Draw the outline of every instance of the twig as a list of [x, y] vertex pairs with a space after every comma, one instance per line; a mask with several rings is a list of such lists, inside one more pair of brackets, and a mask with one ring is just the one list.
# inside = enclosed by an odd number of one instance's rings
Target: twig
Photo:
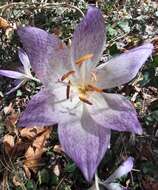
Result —
[[76, 11], [80, 12], [81, 15], [84, 16], [84, 14], [81, 9], [80, 9], [77, 7], [73, 5], [65, 3], [46, 3], [41, 7], [54, 6], [61, 6], [73, 9], [78, 10]]
[[96, 190], [100, 190], [99, 185], [100, 181], [98, 177], [97, 173], [95, 173], [95, 184]]
[[18, 2], [16, 3], [17, 2], [11, 3], [1, 6], [0, 5], [0, 10], [2, 10], [2, 13], [8, 9], [12, 8], [13, 7], [20, 6], [25, 7], [29, 8], [27, 7], [32, 7], [37, 8], [38, 5], [38, 8], [43, 8], [54, 7], [52, 6], [57, 7], [64, 7], [74, 9], [79, 12], [82, 16], [84, 16], [84, 12], [83, 14], [82, 10], [75, 6], [70, 4], [64, 3], [30, 3]]
[[60, 181], [55, 189], [56, 190], [58, 190], [63, 181], [65, 180], [66, 176], [64, 176]]
[[[113, 45], [116, 41], [121, 39], [127, 36], [129, 33], [126, 33], [122, 35], [114, 38], [108, 41], [106, 46], [108, 47]], [[112, 44], [111, 45], [111, 43], [112, 43]]]
[[15, 1], [14, 3], [10, 3], [5, 5], [0, 6], [0, 9], [6, 9], [16, 6], [25, 5], [25, 3], [23, 2], [18, 2], [16, 3]]

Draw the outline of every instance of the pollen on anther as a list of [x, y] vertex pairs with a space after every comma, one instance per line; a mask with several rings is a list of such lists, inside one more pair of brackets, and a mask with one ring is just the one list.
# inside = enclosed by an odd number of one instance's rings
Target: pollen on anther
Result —
[[95, 86], [91, 85], [87, 85], [87, 89], [88, 91], [92, 91], [99, 92], [99, 93], [103, 92], [103, 89], [101, 88], [99, 88]]
[[90, 101], [81, 95], [80, 94], [79, 98], [81, 101], [90, 105], [93, 105]]
[[75, 72], [76, 71], [72, 70], [66, 73], [61, 77], [61, 81], [63, 81], [71, 75], [75, 73]]
[[75, 64], [80, 66], [80, 65], [84, 63], [84, 61], [90, 60], [93, 56], [93, 54], [87, 54], [81, 57], [77, 60], [76, 60]]

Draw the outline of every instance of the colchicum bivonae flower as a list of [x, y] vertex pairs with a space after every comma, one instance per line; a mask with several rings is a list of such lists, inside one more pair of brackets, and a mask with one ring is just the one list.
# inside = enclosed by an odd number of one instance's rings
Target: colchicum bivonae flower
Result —
[[24, 127], [31, 126], [52, 125], [58, 123], [58, 131], [60, 143], [63, 147], [66, 154], [73, 159], [84, 175], [87, 180], [91, 181], [97, 168], [107, 149], [110, 142], [110, 134], [111, 130], [123, 131], [127, 131], [138, 134], [142, 134], [142, 129], [139, 123], [135, 109], [127, 99], [121, 95], [106, 93], [106, 89], [112, 88], [126, 83], [132, 80], [136, 75], [141, 67], [152, 53], [153, 45], [148, 43], [124, 53], [98, 66], [98, 62], [103, 52], [105, 41], [105, 29], [104, 20], [99, 9], [94, 6], [89, 6], [87, 13], [75, 30], [72, 40], [71, 48], [67, 47], [57, 36], [48, 33], [41, 29], [34, 27], [22, 27], [18, 29], [18, 33], [24, 48], [28, 55], [34, 72], [43, 84], [44, 88], [31, 99], [21, 117], [19, 125]]
[[15, 87], [10, 90], [10, 91], [6, 93], [8, 95], [13, 92], [15, 91], [23, 85], [29, 80], [33, 80], [37, 82], [41, 82], [39, 80], [32, 76], [31, 71], [31, 67], [29, 59], [27, 55], [23, 49], [19, 49], [18, 55], [21, 62], [23, 66], [23, 68], [21, 72], [20, 71], [4, 70], [0, 70], [0, 75], [3, 76], [15, 79], [17, 80], [17, 83]]

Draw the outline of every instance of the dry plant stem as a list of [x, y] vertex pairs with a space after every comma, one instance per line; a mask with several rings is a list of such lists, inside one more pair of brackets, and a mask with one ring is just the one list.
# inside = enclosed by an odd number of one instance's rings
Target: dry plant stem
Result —
[[6, 10], [11, 8], [14, 7], [18, 6], [22, 8], [30, 7], [39, 8], [46, 8], [59, 7], [57, 6], [62, 7], [74, 9], [80, 13], [82, 17], [83, 15], [84, 17], [84, 12], [83, 14], [82, 10], [75, 6], [70, 4], [64, 3], [30, 3], [18, 2], [16, 3], [15, 1], [14, 3], [10, 3], [2, 6], [0, 6], [0, 10], [2, 10], [1, 14], [3, 14]]
[[2, 190], [4, 190], [8, 189], [8, 173], [9, 172], [5, 171], [3, 176], [2, 185]]
[[64, 181], [66, 176], [64, 176], [60, 181], [55, 189], [56, 190], [58, 190], [60, 186], [63, 182]]
[[126, 37], [129, 33], [126, 33], [122, 35], [114, 38], [108, 41], [106, 47], [112, 46], [115, 42], [116, 44], [116, 41], [120, 40]]
[[98, 176], [96, 172], [95, 177], [95, 184], [96, 190], [100, 190], [99, 185], [99, 181], [100, 183]]

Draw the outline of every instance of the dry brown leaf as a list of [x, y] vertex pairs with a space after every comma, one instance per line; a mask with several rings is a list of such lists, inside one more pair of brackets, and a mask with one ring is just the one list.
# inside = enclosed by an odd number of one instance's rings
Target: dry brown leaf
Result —
[[29, 170], [33, 171], [35, 174], [38, 168], [39, 164], [39, 163], [41, 159], [41, 157], [44, 151], [45, 151], [44, 147], [47, 139], [49, 138], [51, 131], [51, 129], [49, 128], [44, 128], [44, 129], [43, 133], [41, 133], [37, 136], [36, 137], [32, 144], [32, 145], [29, 146], [25, 154], [24, 167], [24, 169], [26, 173], [26, 175], [30, 177], [31, 173], [29, 173]]
[[3, 178], [1, 184], [2, 190], [6, 190], [8, 187], [8, 171], [4, 171]]
[[55, 145], [53, 149], [54, 152], [59, 153], [61, 154], [63, 151], [64, 153], [64, 151], [61, 145]]
[[12, 153], [11, 152], [13, 149], [15, 144], [14, 139], [14, 137], [12, 135], [6, 134], [4, 137], [3, 141], [4, 147], [6, 154]]
[[57, 27], [55, 27], [52, 29], [52, 33], [58, 36], [62, 35], [62, 33], [61, 28]]
[[[31, 145], [26, 152], [25, 154], [25, 158], [26, 158], [24, 161], [25, 171], [27, 167], [28, 170], [32, 170], [35, 174], [36, 172], [37, 171], [40, 160], [43, 153], [43, 147], [40, 148], [42, 149], [35, 148], [34, 149]], [[27, 174], [26, 174], [27, 176], [29, 175]]]
[[58, 164], [54, 166], [53, 171], [56, 176], [60, 176], [60, 168]]
[[29, 142], [25, 142], [21, 140], [23, 139], [17, 138], [14, 148], [14, 155], [19, 155], [23, 156], [23, 155], [26, 151], [28, 148], [30, 144]]
[[44, 128], [43, 132], [39, 135], [37, 136], [33, 143], [33, 146], [37, 148], [38, 149], [39, 149], [43, 148], [46, 142], [46, 141], [49, 137], [52, 130], [51, 128]]
[[16, 112], [14, 108], [12, 103], [10, 103], [8, 107], [7, 105], [3, 110], [6, 116], [5, 121], [5, 125], [7, 129], [10, 133], [12, 132], [17, 134], [17, 129], [15, 127], [16, 124], [18, 119], [19, 114]]
[[18, 117], [18, 113], [14, 112], [13, 112], [8, 116], [7, 117], [5, 120], [5, 124], [6, 126], [10, 126], [10, 127], [15, 125], [17, 123]]
[[5, 19], [1, 17], [0, 18], [0, 29], [2, 29], [6, 30], [6, 29], [11, 27], [10, 23]]
[[17, 177], [18, 176], [14, 176], [12, 182], [13, 180], [13, 184], [17, 187], [22, 185], [21, 184]]
[[28, 167], [24, 165], [23, 166], [26, 176], [30, 179], [31, 177], [31, 173]]
[[13, 106], [12, 101], [9, 105], [9, 106], [4, 107], [3, 112], [4, 110], [5, 115], [10, 113], [13, 112]]
[[145, 190], [158, 190], [158, 182], [154, 181], [156, 182], [153, 181], [153, 182], [147, 180], [146, 182], [144, 179], [143, 184], [143, 186]]
[[32, 127], [30, 128], [24, 128], [20, 130], [20, 136], [24, 138], [31, 139], [33, 139], [38, 135], [44, 132], [45, 131], [45, 127]]

